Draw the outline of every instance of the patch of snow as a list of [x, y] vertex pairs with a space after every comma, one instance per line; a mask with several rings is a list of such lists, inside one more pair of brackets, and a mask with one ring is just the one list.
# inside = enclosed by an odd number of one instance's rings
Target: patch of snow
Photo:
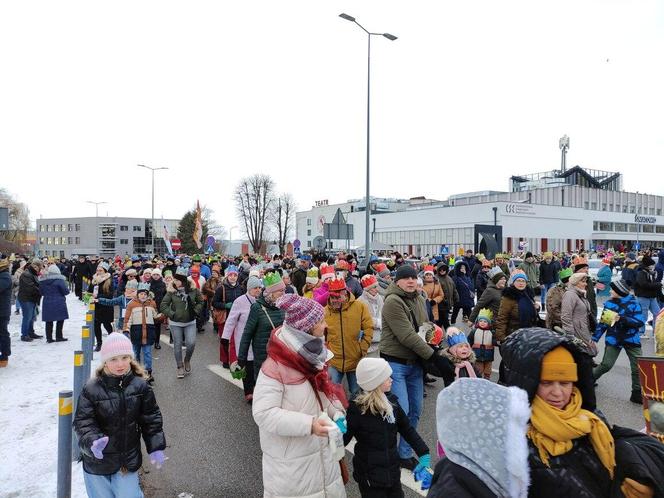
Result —
[[[56, 497], [57, 481], [58, 396], [60, 390], [73, 390], [73, 352], [81, 347], [81, 328], [85, 323], [86, 306], [73, 293], [67, 296], [67, 305], [70, 317], [64, 324], [63, 334], [69, 341], [47, 344], [45, 337], [31, 342], [20, 342], [21, 315], [15, 315], [13, 306], [9, 327], [12, 351], [8, 367], [0, 369], [0, 393], [3, 407], [0, 411], [0, 482], [2, 496], [39, 498]], [[82, 464], [72, 461], [72, 498], [83, 498], [87, 496], [84, 486]], [[44, 325], [39, 315], [35, 325], [35, 332], [44, 336]], [[92, 368], [93, 373], [98, 363], [98, 359], [93, 359]]]

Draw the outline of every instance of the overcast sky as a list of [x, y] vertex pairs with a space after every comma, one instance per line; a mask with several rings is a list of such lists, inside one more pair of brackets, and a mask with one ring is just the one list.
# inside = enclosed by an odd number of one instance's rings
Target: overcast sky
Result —
[[450, 194], [488, 189], [507, 190], [508, 176], [559, 168], [558, 138], [567, 133], [572, 141], [567, 164], [623, 172], [625, 189], [663, 195], [664, 134], [664, 1], [400, 1], [323, 2], [305, 1], [127, 1], [105, 2], [50, 0], [0, 4], [0, 146], [1, 184], [30, 206], [32, 218], [94, 215], [94, 207], [84, 201], [108, 201], [99, 214], [150, 217], [150, 173], [135, 164], [170, 167], [156, 175], [156, 217], [178, 218], [198, 200], [215, 210], [218, 223], [237, 226], [231, 192], [242, 176], [260, 172], [271, 174], [280, 190], [293, 193], [301, 211], [322, 198], [334, 203], [364, 196], [366, 117], [366, 34], [337, 15], [346, 11], [371, 31], [392, 33], [400, 39], [372, 38], [372, 194], [379, 196], [447, 198]]

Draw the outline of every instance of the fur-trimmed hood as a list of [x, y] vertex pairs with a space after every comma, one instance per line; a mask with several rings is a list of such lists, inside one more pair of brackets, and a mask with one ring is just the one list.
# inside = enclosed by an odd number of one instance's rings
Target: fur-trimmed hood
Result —
[[92, 284], [94, 285], [98, 285], [104, 282], [112, 277], [111, 273], [106, 272], [106, 273], [100, 275], [96, 273], [93, 275], [92, 280]]
[[527, 498], [530, 481], [528, 454], [528, 444], [526, 434], [530, 413], [527, 393], [516, 387], [505, 387], [483, 379], [460, 378], [440, 392], [436, 406], [437, 435], [448, 459], [473, 473], [498, 497], [513, 498]]
[[440, 355], [445, 357], [451, 361], [455, 365], [464, 361], [467, 361], [473, 364], [476, 362], [476, 357], [475, 353], [471, 350], [470, 356], [464, 360], [452, 355], [448, 348], [445, 348], [440, 351]]

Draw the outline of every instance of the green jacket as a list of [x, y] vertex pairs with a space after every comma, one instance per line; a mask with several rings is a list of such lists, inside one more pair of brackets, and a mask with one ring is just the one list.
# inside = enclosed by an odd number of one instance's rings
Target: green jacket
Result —
[[391, 283], [387, 290], [382, 311], [382, 323], [381, 338], [379, 348], [381, 353], [406, 360], [415, 360], [419, 358], [427, 359], [432, 356], [433, 350], [418, 335], [413, 320], [413, 314], [418, 327], [428, 321], [424, 298], [416, 292], [413, 296], [406, 293], [394, 283]]
[[528, 286], [532, 289], [536, 289], [540, 286], [539, 269], [535, 262], [529, 263], [525, 260], [517, 267], [525, 273], [528, 278]]
[[192, 288], [188, 293], [189, 301], [188, 306], [179, 298], [175, 292], [167, 292], [162, 301], [159, 310], [162, 313], [171, 321], [183, 323], [188, 323], [194, 320], [202, 312], [204, 301], [201, 293], [197, 288]]
[[246, 361], [250, 345], [253, 351], [256, 372], [259, 367], [257, 368], [256, 364], [261, 364], [267, 357], [267, 346], [270, 336], [272, 330], [282, 325], [284, 318], [284, 311], [267, 303], [261, 294], [251, 306], [240, 344], [238, 358]]

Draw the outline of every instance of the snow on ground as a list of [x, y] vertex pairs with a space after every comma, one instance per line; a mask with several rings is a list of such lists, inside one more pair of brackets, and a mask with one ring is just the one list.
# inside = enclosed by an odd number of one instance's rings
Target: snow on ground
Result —
[[[69, 341], [47, 344], [45, 337], [29, 343], [20, 341], [21, 316], [13, 313], [9, 325], [12, 351], [7, 368], [0, 369], [0, 398], [2, 402], [0, 415], [0, 496], [7, 498], [24, 497], [37, 498], [56, 497], [57, 481], [58, 396], [60, 390], [73, 390], [73, 351], [81, 348], [81, 328], [85, 323], [85, 305], [72, 294], [67, 296], [67, 304], [70, 318], [64, 324], [64, 335]], [[72, 462], [72, 498], [86, 497], [81, 463]], [[35, 324], [35, 333], [45, 336], [44, 325], [40, 316]], [[93, 360], [92, 371], [96, 368], [97, 360]]]

